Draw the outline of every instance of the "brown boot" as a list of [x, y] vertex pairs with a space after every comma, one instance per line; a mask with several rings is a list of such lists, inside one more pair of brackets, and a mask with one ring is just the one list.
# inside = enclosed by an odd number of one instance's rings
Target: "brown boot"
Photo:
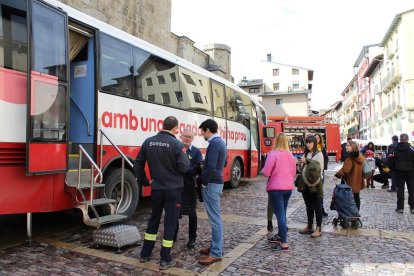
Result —
[[301, 234], [312, 234], [314, 231], [312, 224], [310, 227], [309, 225], [304, 228], [305, 229], [299, 230], [300, 235]]
[[320, 238], [318, 237], [322, 236], [322, 234], [321, 227], [316, 227], [315, 231], [311, 234], [311, 237], [314, 238]]

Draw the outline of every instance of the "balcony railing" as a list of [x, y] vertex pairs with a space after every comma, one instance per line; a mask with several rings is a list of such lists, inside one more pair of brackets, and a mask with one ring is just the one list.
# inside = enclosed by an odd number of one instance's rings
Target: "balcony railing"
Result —
[[398, 68], [392, 67], [391, 66], [384, 78], [381, 79], [381, 86], [383, 91], [386, 91], [390, 89], [392, 84], [395, 82], [399, 81], [401, 77]]
[[382, 109], [382, 116], [383, 118], [387, 116], [396, 112], [398, 112], [402, 110], [402, 108], [401, 106], [396, 104], [396, 102], [392, 102], [391, 104], [386, 107]]

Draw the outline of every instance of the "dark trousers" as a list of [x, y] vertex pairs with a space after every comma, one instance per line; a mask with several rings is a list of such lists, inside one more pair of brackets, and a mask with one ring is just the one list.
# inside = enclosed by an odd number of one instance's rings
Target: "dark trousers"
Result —
[[389, 184], [388, 178], [389, 174], [381, 173], [379, 174], [377, 174], [373, 176], [373, 180], [380, 183], [385, 184]]
[[397, 191], [397, 184], [395, 174], [394, 172], [391, 172], [391, 183], [392, 181], [390, 189], [395, 191], [396, 189]]
[[[189, 241], [192, 241], [196, 239], [197, 235], [197, 214], [195, 210], [194, 209], [194, 213], [188, 215], [189, 217], [189, 237]], [[175, 229], [174, 242], [175, 240], [176, 242], [179, 229], [179, 220], [177, 223], [176, 231]]]
[[397, 188], [397, 209], [404, 209], [404, 203], [405, 183], [407, 184], [408, 194], [408, 203], [409, 205], [413, 210], [414, 206], [414, 176], [406, 173], [395, 173], [396, 182]]
[[144, 238], [144, 243], [141, 252], [141, 258], [150, 257], [155, 244], [155, 237], [158, 232], [160, 222], [163, 210], [165, 211], [164, 220], [164, 233], [161, 251], [160, 254], [162, 261], [170, 261], [171, 257], [170, 253], [172, 248], [174, 235], [180, 213], [181, 192], [181, 188], [177, 189], [163, 190], [152, 190], [151, 201], [151, 205], [152, 211], [150, 219], [148, 221], [147, 227]]
[[360, 209], [360, 193], [353, 193], [355, 204], [356, 202], [356, 206], [359, 212]]
[[321, 227], [322, 221], [322, 214], [321, 203], [320, 205], [321, 198], [318, 197], [318, 193], [310, 193], [309, 191], [305, 190], [302, 194], [305, 202], [308, 221], [308, 225], [310, 228], [313, 224], [314, 215], [316, 215], [316, 226]]

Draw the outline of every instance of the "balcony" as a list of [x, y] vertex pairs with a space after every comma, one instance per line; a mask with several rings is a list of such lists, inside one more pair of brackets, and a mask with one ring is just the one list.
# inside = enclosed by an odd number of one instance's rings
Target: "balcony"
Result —
[[358, 132], [358, 125], [356, 125], [352, 126], [352, 127], [348, 129], [348, 134], [352, 134]]
[[393, 84], [397, 82], [401, 79], [401, 76], [399, 71], [398, 68], [396, 70], [394, 67], [390, 67], [390, 68], [385, 76], [381, 79], [381, 83], [382, 91], [386, 91], [390, 90]]
[[394, 114], [402, 111], [402, 109], [401, 105], [396, 105], [395, 101], [394, 103], [393, 101], [391, 104], [386, 107], [382, 109], [382, 117], [385, 118], [393, 115]]

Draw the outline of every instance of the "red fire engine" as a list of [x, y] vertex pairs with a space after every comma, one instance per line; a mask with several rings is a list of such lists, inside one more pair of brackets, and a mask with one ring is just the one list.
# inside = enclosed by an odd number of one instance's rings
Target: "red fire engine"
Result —
[[325, 122], [323, 117], [313, 116], [309, 117], [305, 116], [268, 116], [267, 125], [263, 126], [262, 131], [263, 138], [262, 141], [262, 154], [265, 155], [273, 148], [273, 139], [277, 133], [282, 132], [286, 134], [291, 152], [296, 156], [300, 156], [304, 154], [305, 144], [305, 138], [309, 135], [320, 134], [323, 138], [330, 161], [339, 161], [341, 156], [341, 148], [340, 141], [339, 124]]

